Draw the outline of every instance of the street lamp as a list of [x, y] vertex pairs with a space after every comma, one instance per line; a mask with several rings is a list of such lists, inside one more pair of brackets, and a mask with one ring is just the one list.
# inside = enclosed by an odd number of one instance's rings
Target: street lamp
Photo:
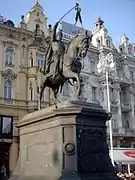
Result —
[[[110, 100], [109, 85], [109, 72], [115, 71], [115, 64], [113, 60], [113, 55], [110, 53], [105, 56], [103, 54], [99, 55], [99, 63], [97, 64], [97, 68], [99, 73], [104, 73], [106, 76], [106, 80], [107, 96], [107, 102], [108, 112], [110, 113], [111, 108], [110, 105]], [[110, 144], [111, 152], [110, 150], [111, 160], [114, 167], [113, 147], [113, 140], [112, 131], [112, 127], [111, 118], [109, 121], [109, 126], [110, 140]]]

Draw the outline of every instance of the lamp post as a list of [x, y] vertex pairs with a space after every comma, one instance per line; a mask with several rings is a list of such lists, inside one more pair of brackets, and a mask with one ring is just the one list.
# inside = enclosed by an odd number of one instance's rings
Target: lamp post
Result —
[[[110, 99], [109, 84], [109, 72], [115, 71], [115, 64], [113, 60], [113, 55], [110, 53], [106, 55], [107, 56], [101, 55], [99, 57], [99, 63], [97, 64], [98, 72], [100, 73], [104, 73], [106, 78], [106, 82], [107, 98], [107, 102], [108, 112], [110, 113], [111, 108], [110, 105]], [[113, 140], [112, 131], [112, 127], [111, 118], [109, 121], [109, 128], [110, 142], [110, 146], [111, 150], [110, 148], [111, 152], [110, 150], [111, 160], [114, 167], [113, 147]]]

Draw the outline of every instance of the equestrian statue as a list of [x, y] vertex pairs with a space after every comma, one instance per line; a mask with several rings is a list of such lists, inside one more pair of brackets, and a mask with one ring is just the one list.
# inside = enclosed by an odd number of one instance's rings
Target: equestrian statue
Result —
[[[62, 92], [63, 86], [66, 81], [67, 81], [72, 85], [75, 87], [78, 98], [80, 94], [80, 82], [79, 75], [81, 71], [82, 67], [82, 65], [81, 61], [87, 54], [92, 37], [93, 36], [90, 36], [86, 30], [84, 34], [78, 34], [71, 39], [66, 48], [65, 44], [62, 40], [63, 35], [62, 30], [57, 31], [58, 26], [61, 20], [61, 18], [54, 26], [52, 32], [49, 44], [46, 50], [45, 55], [44, 67], [40, 70], [38, 70], [37, 75], [37, 84], [38, 88], [37, 90], [38, 94], [39, 108], [40, 110], [40, 104], [43, 92], [44, 91], [46, 87], [48, 87], [52, 90], [55, 103], [56, 101], [57, 103], [57, 95], [59, 91]], [[73, 84], [72, 84], [70, 80], [72, 80]]]

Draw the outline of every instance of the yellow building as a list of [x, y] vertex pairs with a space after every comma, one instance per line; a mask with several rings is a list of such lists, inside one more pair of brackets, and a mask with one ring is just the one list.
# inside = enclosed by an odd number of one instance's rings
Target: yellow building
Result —
[[[18, 146], [19, 142], [18, 131], [15, 127], [17, 120], [23, 117], [27, 113], [32, 111], [37, 108], [37, 93], [36, 91], [37, 87], [35, 79], [37, 67], [42, 67], [44, 59], [44, 39], [50, 35], [51, 26], [48, 30], [47, 23], [47, 19], [43, 12], [43, 9], [40, 5], [37, 0], [31, 10], [26, 14], [26, 23], [22, 15], [18, 28], [14, 27], [14, 23], [10, 20], [6, 21], [1, 19], [0, 26], [0, 88], [0, 150], [0, 167], [3, 163], [6, 166], [8, 174], [12, 174], [16, 165], [18, 154], [19, 147]], [[43, 97], [42, 102], [42, 106], [46, 105]]]

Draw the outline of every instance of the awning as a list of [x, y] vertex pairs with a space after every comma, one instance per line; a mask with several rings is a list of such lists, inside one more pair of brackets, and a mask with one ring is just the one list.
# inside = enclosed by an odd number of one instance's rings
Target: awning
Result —
[[125, 148], [124, 149], [122, 148], [118, 149], [115, 149], [113, 150], [114, 160], [115, 161], [118, 163], [125, 164], [134, 164], [135, 166], [135, 149]]

